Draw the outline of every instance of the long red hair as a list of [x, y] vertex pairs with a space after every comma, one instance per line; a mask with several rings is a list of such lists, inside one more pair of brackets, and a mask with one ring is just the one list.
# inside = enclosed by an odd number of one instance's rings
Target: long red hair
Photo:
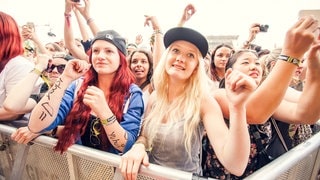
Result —
[[[89, 121], [91, 109], [83, 103], [84, 93], [88, 86], [94, 85], [96, 86], [98, 82], [98, 78], [97, 73], [91, 65], [90, 70], [84, 75], [84, 79], [82, 84], [77, 94], [77, 98], [73, 105], [72, 109], [66, 118], [65, 126], [62, 132], [61, 136], [59, 136], [58, 142], [54, 149], [62, 153], [79, 139], [79, 137], [85, 133], [86, 128]], [[124, 99], [129, 96], [129, 86], [136, 81], [133, 74], [128, 67], [125, 55], [118, 50], [120, 57], [120, 65], [114, 77], [111, 89], [110, 90], [110, 97], [113, 97], [108, 100], [108, 104], [110, 108], [117, 118], [119, 123], [122, 119]], [[107, 150], [111, 145], [108, 139], [106, 134], [102, 127], [101, 135], [102, 150]], [[92, 62], [92, 53], [90, 49], [88, 52], [90, 58], [89, 61]]]
[[19, 55], [22, 55], [24, 51], [22, 43], [22, 37], [21, 37], [19, 28], [17, 24], [17, 23], [13, 17], [1, 11], [0, 12], [0, 74], [4, 68], [9, 61], [13, 58]]

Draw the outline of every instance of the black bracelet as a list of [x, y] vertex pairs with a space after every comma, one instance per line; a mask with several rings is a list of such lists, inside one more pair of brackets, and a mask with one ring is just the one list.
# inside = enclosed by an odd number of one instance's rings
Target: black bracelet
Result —
[[51, 137], [56, 137], [56, 135], [58, 127], [55, 127], [52, 131], [51, 133]]

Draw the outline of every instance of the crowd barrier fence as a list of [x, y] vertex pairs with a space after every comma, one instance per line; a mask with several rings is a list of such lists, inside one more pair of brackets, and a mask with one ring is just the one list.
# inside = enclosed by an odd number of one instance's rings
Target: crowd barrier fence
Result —
[[[123, 178], [119, 170], [120, 156], [113, 154], [90, 148], [80, 145], [72, 145], [66, 152], [62, 154], [53, 151], [53, 147], [57, 139], [46, 136], [40, 136], [34, 140], [29, 145], [19, 144], [11, 140], [10, 135], [17, 129], [0, 123], [0, 180], [78, 180], [109, 179], [122, 180]], [[245, 179], [309, 179], [314, 180], [319, 179], [319, 173], [320, 159], [319, 155], [320, 137], [320, 133], [318, 133], [311, 138], [288, 152]], [[191, 173], [186, 172], [153, 164], [148, 167], [141, 166], [138, 176], [138, 180], [152, 180], [159, 179], [163, 180], [176, 179], [180, 180], [213, 179], [196, 176]]]

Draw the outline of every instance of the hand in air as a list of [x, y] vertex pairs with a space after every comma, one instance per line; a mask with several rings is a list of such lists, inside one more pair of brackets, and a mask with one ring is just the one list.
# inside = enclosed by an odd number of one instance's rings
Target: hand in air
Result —
[[70, 59], [66, 65], [65, 69], [62, 74], [64, 76], [72, 80], [76, 80], [77, 79], [83, 75], [90, 69], [91, 66], [92, 65], [86, 62], [88, 61], [76, 59], [72, 59], [71, 61]]
[[247, 75], [237, 70], [228, 69], [226, 72], [225, 77], [225, 87], [229, 101], [234, 105], [240, 105], [246, 103], [247, 100], [249, 96], [257, 87], [258, 86], [254, 79]]

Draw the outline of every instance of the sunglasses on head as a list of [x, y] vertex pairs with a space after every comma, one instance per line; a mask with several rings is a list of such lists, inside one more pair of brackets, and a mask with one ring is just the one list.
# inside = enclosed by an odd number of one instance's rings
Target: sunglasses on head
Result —
[[56, 67], [57, 69], [57, 71], [61, 74], [62, 74], [65, 68], [65, 65], [63, 64], [57, 65], [51, 64], [50, 66], [49, 64], [46, 70], [46, 72], [51, 73]]

